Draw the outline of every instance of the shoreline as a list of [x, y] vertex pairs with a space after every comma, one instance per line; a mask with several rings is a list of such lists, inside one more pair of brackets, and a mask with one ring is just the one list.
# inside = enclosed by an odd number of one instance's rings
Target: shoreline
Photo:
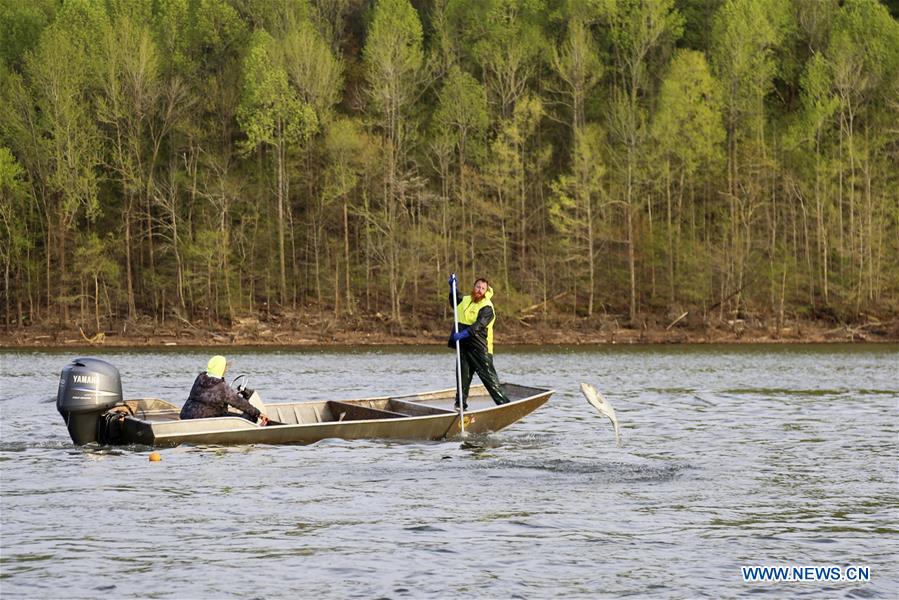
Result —
[[[215, 347], [290, 347], [401, 346], [446, 346], [448, 334], [429, 327], [410, 327], [401, 331], [389, 325], [379, 326], [336, 327], [333, 321], [320, 321], [292, 327], [267, 326], [252, 318], [229, 328], [197, 325], [142, 328], [130, 331], [106, 331], [91, 336], [78, 329], [26, 328], [0, 333], [0, 349], [126, 348]], [[790, 322], [779, 328], [757, 324], [734, 322], [677, 327], [643, 326], [638, 329], [571, 320], [559, 322], [510, 323], [496, 329], [497, 347], [532, 346], [599, 345], [712, 344], [755, 345], [762, 344], [899, 343], [899, 321], [858, 325], [839, 325], [810, 321]]]

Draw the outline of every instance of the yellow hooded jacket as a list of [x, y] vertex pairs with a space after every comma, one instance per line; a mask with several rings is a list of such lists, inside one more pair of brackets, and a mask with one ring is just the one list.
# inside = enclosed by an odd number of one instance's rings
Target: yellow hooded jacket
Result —
[[[482, 346], [486, 341], [486, 349], [489, 354], [493, 355], [493, 326], [496, 319], [495, 310], [491, 300], [494, 294], [493, 287], [488, 287], [484, 297], [478, 302], [473, 302], [470, 294], [461, 298], [456, 307], [458, 318], [460, 325], [468, 326], [472, 335], [461, 343], [471, 342]], [[482, 309], [489, 307], [481, 319], [478, 319]]]

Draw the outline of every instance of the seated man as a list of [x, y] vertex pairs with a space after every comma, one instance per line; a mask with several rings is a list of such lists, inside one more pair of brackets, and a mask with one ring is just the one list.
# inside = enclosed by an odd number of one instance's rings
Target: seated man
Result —
[[212, 417], [228, 416], [228, 409], [229, 405], [243, 411], [243, 417], [255, 422], [258, 418], [261, 425], [265, 426], [268, 422], [266, 415], [250, 404], [250, 402], [226, 384], [224, 377], [227, 366], [227, 362], [224, 356], [216, 355], [209, 360], [206, 372], [201, 372], [197, 377], [194, 383], [189, 396], [180, 413], [180, 419], [190, 419]]

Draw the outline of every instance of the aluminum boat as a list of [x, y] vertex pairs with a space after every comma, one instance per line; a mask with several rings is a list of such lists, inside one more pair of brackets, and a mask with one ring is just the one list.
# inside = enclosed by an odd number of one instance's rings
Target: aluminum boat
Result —
[[[263, 408], [270, 421], [265, 427], [238, 415], [185, 420], [179, 418], [180, 407], [170, 402], [154, 398], [123, 400], [117, 368], [96, 358], [77, 358], [64, 368], [60, 378], [57, 406], [75, 443], [136, 444], [155, 446], [175, 446], [183, 443], [224, 445], [243, 444], [310, 444], [327, 438], [435, 440], [459, 436], [463, 424], [458, 411], [453, 408], [455, 388], [408, 395], [375, 397], [345, 400], [329, 400], [262, 404], [258, 393], [248, 389], [251, 402]], [[464, 430], [468, 433], [485, 433], [498, 431], [518, 421], [547, 402], [554, 390], [507, 383], [502, 388], [511, 402], [496, 406], [483, 386], [472, 386], [464, 416]]]

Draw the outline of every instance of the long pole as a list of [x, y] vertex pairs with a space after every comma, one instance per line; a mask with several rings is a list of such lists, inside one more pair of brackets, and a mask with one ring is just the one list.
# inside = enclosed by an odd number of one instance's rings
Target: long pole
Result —
[[[459, 403], [459, 412], [461, 435], [463, 438], [465, 436], [464, 411], [464, 400], [462, 394], [461, 363], [461, 354], [460, 341], [456, 339], [456, 363], [457, 395]], [[454, 334], [459, 332], [458, 324], [456, 274], [452, 273], [452, 300], [454, 307]]]

